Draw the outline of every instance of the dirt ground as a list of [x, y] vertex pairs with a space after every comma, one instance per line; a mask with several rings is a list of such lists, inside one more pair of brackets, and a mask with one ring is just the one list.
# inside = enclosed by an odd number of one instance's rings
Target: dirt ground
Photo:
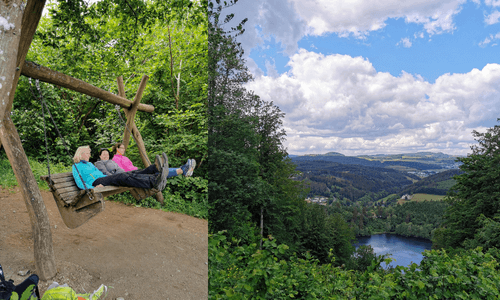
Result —
[[[50, 192], [42, 192], [51, 225], [53, 245], [58, 273], [54, 279], [40, 282], [39, 286], [42, 294], [53, 281], [62, 284], [66, 283], [78, 293], [91, 292], [103, 284], [109, 287], [106, 299], [115, 299], [122, 296], [125, 300], [135, 299], [208, 299], [208, 284], [207, 221], [180, 214], [136, 207], [110, 201], [106, 201], [104, 211], [76, 229], [68, 229], [64, 224]], [[23, 198], [18, 188], [4, 189], [0, 188], [0, 261], [7, 279], [13, 279], [15, 284], [22, 282], [27, 276], [20, 276], [18, 272], [28, 270], [36, 274], [30, 221]]]

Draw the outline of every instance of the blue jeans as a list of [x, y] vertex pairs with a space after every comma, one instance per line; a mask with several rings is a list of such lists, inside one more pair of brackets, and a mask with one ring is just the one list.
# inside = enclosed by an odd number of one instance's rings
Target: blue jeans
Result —
[[[154, 164], [144, 169], [109, 175], [105, 177], [99, 178], [92, 183], [94, 187], [100, 184], [104, 186], [117, 186], [134, 187], [146, 189], [150, 189], [154, 187], [160, 174]], [[176, 168], [169, 168], [169, 172], [166, 178], [177, 176]]]

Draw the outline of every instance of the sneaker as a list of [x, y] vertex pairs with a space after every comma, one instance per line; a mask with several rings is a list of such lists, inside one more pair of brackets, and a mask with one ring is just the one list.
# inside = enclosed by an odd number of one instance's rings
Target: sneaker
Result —
[[191, 162], [190, 167], [187, 174], [185, 175], [188, 176], [189, 176], [189, 177], [193, 175], [194, 170], [196, 166], [196, 162], [195, 159], [191, 159]]
[[185, 165], [181, 166], [181, 170], [183, 171], [183, 175], [186, 177], [188, 177], [192, 176], [194, 169], [196, 165], [196, 161], [193, 159], [188, 159], [187, 163]]

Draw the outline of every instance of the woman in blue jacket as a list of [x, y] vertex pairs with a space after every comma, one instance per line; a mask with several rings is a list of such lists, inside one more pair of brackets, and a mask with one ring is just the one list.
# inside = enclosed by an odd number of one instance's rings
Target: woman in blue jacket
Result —
[[83, 146], [78, 148], [73, 159], [75, 163], [72, 168], [73, 176], [77, 185], [81, 189], [91, 189], [95, 187], [110, 186], [119, 186], [134, 187], [148, 189], [153, 189], [160, 191], [165, 188], [168, 174], [168, 159], [164, 152], [162, 155], [163, 160], [156, 154], [155, 164], [145, 169], [132, 172], [125, 172], [106, 176], [89, 161], [91, 155], [90, 146]]

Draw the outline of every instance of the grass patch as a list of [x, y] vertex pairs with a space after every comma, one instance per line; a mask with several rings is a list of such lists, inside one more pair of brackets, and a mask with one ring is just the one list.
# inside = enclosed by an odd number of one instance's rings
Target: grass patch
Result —
[[[18, 183], [6, 154], [2, 153], [0, 156], [0, 186], [6, 188], [10, 188], [18, 185]], [[48, 185], [39, 178], [43, 175], [48, 175], [47, 165], [46, 162], [40, 162], [34, 159], [28, 157], [28, 161], [32, 171], [40, 189], [43, 190], [49, 190]], [[53, 164], [51, 162], [50, 166], [51, 174], [61, 173], [66, 172], [70, 172], [72, 168], [66, 166], [61, 163]]]
[[389, 199], [395, 196], [398, 196], [398, 194], [393, 194], [389, 195], [374, 202], [376, 203], [380, 202], [384, 203]]
[[421, 194], [417, 193], [419, 194], [414, 194], [413, 198], [410, 200], [419, 202], [424, 201], [439, 201], [443, 200], [446, 196], [442, 195], [422, 194]]
[[439, 201], [443, 200], [446, 196], [442, 195], [438, 195], [426, 194], [416, 193], [418, 194], [414, 194], [411, 200], [407, 200], [401, 199], [398, 200], [398, 204], [402, 204], [406, 202], [414, 201], [418, 202], [425, 201]]

